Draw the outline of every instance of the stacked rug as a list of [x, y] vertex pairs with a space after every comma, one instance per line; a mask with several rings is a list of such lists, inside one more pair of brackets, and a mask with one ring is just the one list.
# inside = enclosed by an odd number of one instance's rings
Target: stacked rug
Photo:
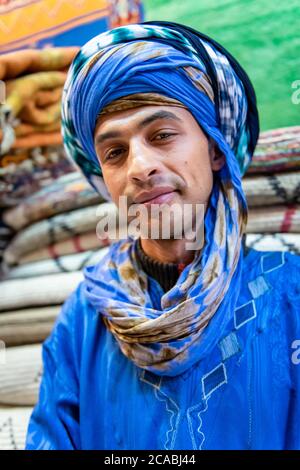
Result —
[[0, 450], [23, 449], [26, 436], [28, 421], [34, 405], [38, 399], [39, 387], [42, 371], [41, 344], [16, 347], [10, 347], [0, 352], [0, 375], [1, 379], [0, 386]]
[[9, 155], [8, 160], [17, 162], [26, 159], [26, 150], [37, 147], [46, 147], [61, 144], [60, 123], [60, 106], [62, 91], [68, 68], [79, 48], [70, 47], [68, 48], [48, 48], [41, 50], [30, 49], [0, 55], [0, 79], [5, 83], [5, 100], [1, 107], [1, 156]]
[[28, 170], [29, 179], [17, 180], [20, 184], [18, 189], [4, 187], [2, 202], [0, 233], [0, 248], [2, 252], [0, 302], [0, 449], [23, 449], [29, 417], [38, 398], [38, 392], [42, 370], [41, 345], [51, 331], [62, 304], [82, 279], [82, 270], [85, 265], [99, 262], [106, 252], [110, 241], [108, 237], [99, 239], [96, 234], [96, 227], [101, 217], [116, 210], [113, 205], [105, 203], [74, 168], [60, 163], [68, 160], [62, 154], [62, 160], [58, 164], [61, 171], [49, 172], [42, 184], [34, 184], [34, 171], [32, 165]]
[[[63, 149], [60, 128], [61, 121], [60, 114], [60, 104], [62, 91], [68, 68], [78, 48], [74, 47], [65, 48], [49, 48], [42, 50], [29, 49], [0, 55], [0, 73], [1, 89], [3, 94], [0, 106], [0, 216], [2, 220], [3, 210], [8, 207], [14, 207], [26, 197], [46, 186], [60, 176], [74, 171], [74, 165], [67, 159]], [[7, 226], [2, 227], [3, 223], [1, 219], [0, 230], [0, 261], [3, 249], [13, 234], [8, 238]]]
[[28, 421], [33, 407], [37, 400], [42, 368], [41, 350], [43, 342], [50, 333], [63, 303], [83, 278], [82, 270], [85, 265], [99, 262], [106, 252], [111, 241], [108, 237], [97, 238], [96, 227], [99, 220], [116, 210], [112, 203], [105, 203], [83, 179], [79, 172], [73, 172], [60, 177], [44, 188], [28, 196], [15, 206], [2, 210], [2, 224], [14, 233], [3, 252], [0, 298], [0, 449], [23, 449]]
[[251, 247], [261, 250], [277, 250], [290, 251], [300, 255], [300, 126], [295, 126], [268, 131], [261, 133], [252, 163], [243, 181], [243, 186], [249, 206], [249, 216], [247, 228], [247, 244]]
[[32, 413], [32, 406], [24, 407], [13, 407], [8, 406], [4, 407], [0, 407], [0, 450], [23, 450], [26, 437], [27, 428], [31, 413]]

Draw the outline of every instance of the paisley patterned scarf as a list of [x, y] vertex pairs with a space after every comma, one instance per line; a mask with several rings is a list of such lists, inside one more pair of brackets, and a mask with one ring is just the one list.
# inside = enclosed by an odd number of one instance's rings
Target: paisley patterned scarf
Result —
[[248, 210], [241, 184], [241, 178], [250, 162], [258, 136], [258, 118], [254, 91], [247, 75], [238, 63], [224, 48], [208, 37], [187, 27], [173, 23], [149, 22], [119, 28], [99, 35], [87, 43], [77, 55], [70, 69], [63, 93], [62, 126], [65, 147], [69, 157], [74, 159], [93, 186], [105, 197], [109, 199], [102, 176], [101, 168], [94, 147], [93, 138], [98, 115], [110, 104], [129, 95], [145, 93], [159, 94], [182, 103], [193, 115], [205, 133], [213, 139], [227, 160], [216, 176], [204, 222], [204, 247], [195, 254], [194, 259], [181, 273], [176, 284], [161, 297], [161, 309], [155, 310], [148, 292], [146, 275], [138, 269], [135, 249], [137, 240], [130, 237], [113, 244], [100, 264], [85, 268], [85, 295], [103, 318], [104, 322], [117, 341], [123, 353], [138, 366], [160, 375], [174, 376], [184, 372], [210, 351], [231, 317], [238, 299], [243, 259], [242, 237], [245, 231]]

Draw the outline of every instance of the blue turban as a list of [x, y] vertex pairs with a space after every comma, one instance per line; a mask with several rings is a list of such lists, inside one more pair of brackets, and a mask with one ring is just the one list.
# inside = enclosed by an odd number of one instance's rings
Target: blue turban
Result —
[[[255, 94], [247, 74], [233, 57], [219, 44], [205, 35], [185, 26], [167, 22], [146, 22], [122, 27], [100, 34], [84, 45], [75, 58], [69, 72], [64, 89], [62, 103], [62, 131], [67, 155], [76, 162], [95, 189], [103, 191], [102, 171], [94, 147], [94, 134], [97, 118], [103, 108], [112, 101], [129, 94], [146, 92], [159, 93], [182, 102], [194, 116], [204, 131], [214, 139], [227, 156], [227, 165], [231, 170], [231, 176], [234, 180], [238, 165], [242, 176], [249, 165], [258, 138], [259, 128]], [[214, 99], [202, 90], [199, 84], [210, 81]]]

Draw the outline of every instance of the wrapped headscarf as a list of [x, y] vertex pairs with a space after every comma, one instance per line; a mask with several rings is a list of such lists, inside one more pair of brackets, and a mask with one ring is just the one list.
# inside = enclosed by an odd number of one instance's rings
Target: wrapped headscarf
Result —
[[94, 134], [97, 121], [101, 113], [138, 106], [137, 101], [161, 104], [158, 95], [173, 104], [180, 103], [191, 112], [206, 135], [213, 139], [225, 157], [225, 164], [215, 180], [204, 222], [205, 239], [203, 248], [197, 252], [192, 263], [185, 267], [174, 286], [162, 296], [160, 310], [154, 309], [147, 288], [147, 277], [138, 268], [135, 250], [136, 240], [130, 238], [114, 243], [100, 265], [85, 268], [86, 294], [89, 300], [102, 315], [105, 323], [118, 342], [123, 353], [137, 365], [158, 374], [174, 376], [183, 372], [209, 352], [232, 316], [238, 299], [243, 259], [242, 239], [247, 221], [247, 206], [240, 179], [249, 165], [257, 140], [259, 130], [255, 94], [247, 74], [232, 56], [221, 46], [210, 38], [185, 26], [166, 22], [148, 22], [114, 29], [95, 37], [82, 48], [74, 60], [64, 87], [62, 109], [62, 129], [65, 147], [69, 157], [74, 159], [93, 186], [106, 198], [110, 197], [103, 180], [101, 168], [94, 147]]

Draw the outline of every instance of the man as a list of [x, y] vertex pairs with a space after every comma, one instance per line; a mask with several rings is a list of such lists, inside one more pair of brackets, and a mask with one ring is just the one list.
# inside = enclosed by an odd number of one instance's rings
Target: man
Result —
[[[159, 238], [129, 237], [113, 243], [101, 263], [84, 269], [85, 279], [65, 303], [51, 335], [43, 346], [44, 371], [39, 401], [32, 415], [27, 436], [27, 449], [294, 449], [300, 447], [300, 439], [297, 427], [300, 411], [297, 342], [300, 338], [300, 260], [290, 253], [246, 251], [242, 243], [247, 219], [247, 207], [240, 180], [250, 162], [258, 136], [258, 119], [254, 92], [246, 73], [227, 51], [211, 39], [187, 27], [173, 23], [151, 22], [116, 29], [100, 35], [85, 45], [75, 59], [66, 82], [63, 99], [63, 132], [66, 149], [95, 188], [118, 205], [120, 196], [126, 197], [128, 210], [136, 205], [147, 210], [146, 229], [153, 224], [159, 228]], [[176, 238], [175, 233], [180, 217], [175, 217], [168, 240], [160, 235], [165, 221], [151, 213], [152, 206], [159, 203], [166, 209], [176, 203], [180, 209], [190, 204], [204, 209], [204, 223], [197, 226], [197, 210], [192, 213], [191, 226], [203, 231], [203, 245], [191, 250], [187, 248], [188, 237]]]

